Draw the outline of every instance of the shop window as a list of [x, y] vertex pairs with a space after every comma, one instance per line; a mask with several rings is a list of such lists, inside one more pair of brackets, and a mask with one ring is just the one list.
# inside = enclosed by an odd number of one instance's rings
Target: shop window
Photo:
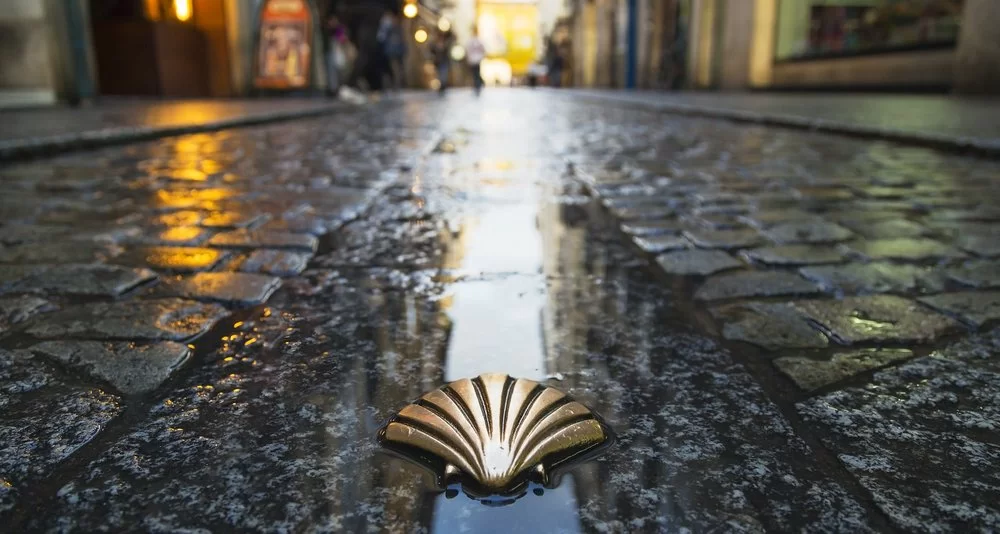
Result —
[[957, 40], [963, 0], [781, 0], [778, 9], [775, 57], [778, 61], [800, 59], [846, 56], [902, 50], [954, 46]]

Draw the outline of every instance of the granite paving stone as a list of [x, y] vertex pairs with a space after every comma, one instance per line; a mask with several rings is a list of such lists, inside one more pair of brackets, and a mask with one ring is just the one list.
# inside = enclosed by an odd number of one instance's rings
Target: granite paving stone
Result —
[[815, 281], [826, 291], [846, 295], [889, 293], [933, 293], [943, 291], [946, 285], [947, 277], [943, 269], [911, 265], [877, 262], [875, 263], [802, 267], [799, 272], [806, 278]]
[[823, 442], [872, 495], [875, 503], [901, 530], [911, 532], [988, 532], [1000, 529], [1000, 472], [993, 468], [1000, 463], [1000, 449], [993, 438], [1000, 415], [1000, 397], [995, 394], [1000, 385], [1000, 329], [987, 334], [960, 341], [931, 356], [916, 359], [897, 367], [876, 373], [872, 384], [838, 391], [799, 403], [796, 407], [806, 423], [820, 433]]
[[8, 247], [0, 249], [0, 263], [18, 263], [22, 264], [41, 263], [56, 263], [67, 262], [84, 263], [98, 261], [108, 261], [121, 253], [122, 249], [112, 244], [92, 243], [80, 241], [62, 240], [40, 243], [31, 243]]
[[29, 351], [53, 359], [102, 381], [109, 383], [120, 393], [127, 395], [139, 395], [153, 391], [186, 362], [190, 356], [191, 351], [186, 344], [166, 341], [147, 345], [139, 345], [129, 342], [69, 341], [47, 341], [32, 346]]
[[670, 235], [655, 235], [644, 237], [634, 237], [633, 242], [641, 249], [646, 252], [657, 254], [677, 250], [692, 248], [692, 244], [682, 236]]
[[57, 370], [26, 351], [12, 351], [0, 349], [0, 515], [12, 510], [32, 483], [50, 476], [59, 469], [59, 465], [100, 434], [121, 411], [120, 401], [117, 397], [100, 389], [81, 386], [63, 377]]
[[848, 240], [855, 235], [848, 229], [835, 223], [819, 220], [821, 221], [797, 221], [781, 223], [772, 226], [764, 232], [767, 237], [779, 244], [830, 243]]
[[961, 265], [950, 267], [946, 269], [947, 276], [958, 283], [977, 288], [996, 288], [1000, 287], [1000, 261], [994, 260], [973, 260]]
[[0, 297], [0, 333], [39, 314], [57, 309], [57, 307], [45, 299], [34, 296], [16, 296], [12, 297]]
[[929, 232], [928, 229], [913, 221], [902, 219], [894, 220], [870, 221], [844, 221], [842, 224], [849, 228], [862, 237], [869, 239], [914, 238], [926, 236]]
[[978, 328], [992, 322], [1000, 320], [1000, 291], [975, 291], [969, 292], [947, 293], [919, 298], [921, 302], [939, 311], [957, 317], [964, 322]]
[[779, 271], [742, 271], [731, 273], [723, 273], [711, 277], [703, 283], [695, 293], [694, 298], [698, 300], [718, 300], [755, 297], [794, 296], [813, 295], [819, 293], [820, 289], [815, 283], [805, 279], [796, 273]]
[[9, 291], [21, 293], [39, 293], [48, 294], [116, 297], [142, 284], [150, 282], [156, 278], [156, 273], [148, 269], [101, 264], [61, 264], [48, 266], [36, 272], [31, 273], [11, 285]]
[[639, 205], [610, 207], [609, 209], [615, 216], [624, 221], [654, 220], [668, 218], [674, 214], [674, 210], [670, 206], [650, 205], [643, 204]]
[[240, 229], [258, 225], [263, 223], [271, 218], [267, 213], [251, 212], [222, 211], [223, 212], [213, 212], [206, 215], [198, 224], [204, 227], [216, 229]]
[[795, 306], [823, 328], [837, 342], [848, 345], [859, 343], [923, 343], [931, 341], [945, 334], [962, 330], [961, 325], [949, 317], [930, 310], [911, 300], [891, 295], [847, 297], [839, 300], [806, 300], [793, 302]]
[[185, 227], [196, 226], [202, 221], [207, 214], [205, 212], [190, 210], [180, 210], [159, 214], [149, 218], [149, 225], [153, 226], [176, 227]]
[[153, 246], [193, 246], [202, 244], [212, 236], [213, 232], [204, 228], [196, 226], [174, 226], [167, 228], [151, 228], [142, 233], [143, 234], [129, 241], [135, 243]]
[[684, 223], [672, 219], [666, 220], [632, 221], [621, 224], [621, 229], [628, 234], [639, 237], [645, 237], [657, 235], [675, 235], [680, 233], [685, 227]]
[[269, 248], [302, 250], [308, 252], [315, 252], [319, 242], [314, 235], [284, 232], [236, 230], [237, 231], [218, 233], [209, 240], [208, 245], [224, 248]]
[[313, 254], [287, 251], [280, 250], [260, 249], [252, 252], [242, 265], [241, 270], [245, 272], [266, 274], [284, 277], [297, 276], [305, 270]]
[[754, 230], [747, 229], [745, 230], [688, 230], [684, 231], [684, 236], [699, 248], [720, 249], [731, 249], [751, 247], [760, 244], [764, 239]]
[[884, 348], [867, 348], [835, 353], [828, 359], [817, 359], [799, 356], [789, 356], [777, 358], [773, 362], [777, 369], [793, 381], [804, 391], [814, 391], [836, 383], [859, 374], [912, 358], [914, 353], [908, 349]]
[[741, 268], [744, 264], [723, 251], [715, 250], [681, 250], [666, 253], [659, 256], [656, 259], [660, 267], [669, 275], [689, 276], [693, 275], [704, 276], [717, 272]]
[[827, 337], [809, 325], [804, 315], [792, 306], [782, 303], [749, 302], [714, 308], [711, 313], [717, 320], [723, 323], [722, 334], [725, 339], [746, 342], [770, 350], [817, 348], [822, 348], [828, 345]]
[[835, 264], [845, 261], [845, 255], [836, 247], [813, 245], [781, 245], [777, 246], [762, 247], [740, 251], [741, 256], [750, 262], [773, 266], [781, 266], [785, 267], [792, 266]]
[[196, 300], [211, 301], [237, 306], [253, 306], [264, 302], [281, 286], [281, 279], [273, 276], [245, 273], [225, 272], [223, 273], [199, 273], [166, 279], [153, 289], [155, 295], [187, 298]]
[[991, 258], [1000, 258], [1000, 234], [984, 235], [961, 235], [956, 238], [956, 245], [963, 250], [976, 256]]
[[98, 340], [155, 340], [188, 341], [205, 333], [218, 321], [228, 314], [227, 310], [219, 305], [174, 298], [147, 300], [128, 300], [116, 302], [102, 302], [73, 306], [38, 318], [28, 325], [26, 333], [40, 339], [68, 338]]
[[173, 272], [184, 273], [210, 270], [214, 268], [228, 256], [228, 252], [214, 248], [202, 247], [140, 246], [131, 248], [115, 262], [130, 265], [145, 266], [161, 272]]
[[853, 242], [847, 245], [850, 251], [871, 260], [899, 260], [922, 261], [935, 261], [962, 258], [966, 255], [953, 247], [932, 239], [920, 238], [897, 238], [895, 239], [886, 239], [859, 241]]

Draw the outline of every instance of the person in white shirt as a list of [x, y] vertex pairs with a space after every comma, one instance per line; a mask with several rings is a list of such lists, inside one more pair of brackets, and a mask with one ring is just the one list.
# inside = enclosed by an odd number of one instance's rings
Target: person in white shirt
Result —
[[473, 27], [472, 37], [468, 41], [466, 45], [466, 60], [473, 78], [475, 91], [478, 96], [484, 84], [481, 74], [481, 64], [486, 56], [486, 51], [484, 45], [478, 36], [478, 28]]

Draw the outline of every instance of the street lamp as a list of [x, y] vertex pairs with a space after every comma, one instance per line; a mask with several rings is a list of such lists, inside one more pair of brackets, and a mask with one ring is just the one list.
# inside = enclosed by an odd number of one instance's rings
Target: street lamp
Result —
[[441, 17], [438, 22], [438, 29], [442, 32], [448, 32], [451, 28], [451, 23], [447, 18]]
[[416, 17], [418, 13], [418, 6], [414, 3], [409, 3], [404, 6], [403, 11], [404, 16], [411, 19]]
[[414, 34], [414, 38], [417, 43], [422, 43], [426, 42], [428, 38], [428, 34], [426, 30], [422, 29], [418, 29]]

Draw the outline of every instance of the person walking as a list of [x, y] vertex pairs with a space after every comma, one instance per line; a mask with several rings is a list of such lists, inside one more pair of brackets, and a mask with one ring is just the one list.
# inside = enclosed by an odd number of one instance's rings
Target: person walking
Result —
[[435, 67], [439, 84], [438, 90], [442, 95], [447, 89], [451, 63], [450, 51], [452, 40], [450, 31], [439, 31], [436, 35], [431, 47], [432, 60]]
[[325, 32], [327, 83], [327, 95], [334, 97], [338, 96], [343, 80], [344, 74], [347, 69], [349, 42], [346, 28], [336, 15], [332, 14], [327, 17], [324, 27]]
[[476, 95], [480, 94], [484, 83], [481, 71], [481, 64], [486, 56], [486, 50], [484, 45], [478, 35], [478, 27], [473, 27], [472, 35], [466, 45], [466, 60], [472, 77]]
[[397, 14], [388, 9], [381, 19], [377, 37], [384, 59], [384, 73], [389, 79], [388, 87], [395, 91], [399, 91], [402, 85], [403, 77], [403, 59], [405, 55], [406, 48], [401, 26]]

